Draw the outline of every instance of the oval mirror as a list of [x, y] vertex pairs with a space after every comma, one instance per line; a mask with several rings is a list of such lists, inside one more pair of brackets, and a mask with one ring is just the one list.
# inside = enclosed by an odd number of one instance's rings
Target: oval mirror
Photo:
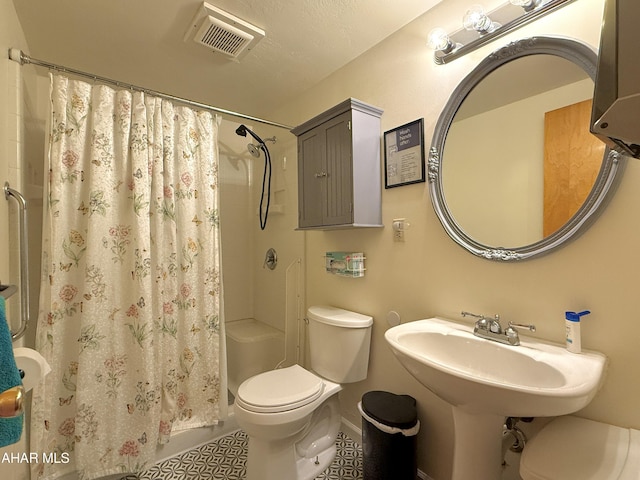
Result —
[[590, 117], [597, 56], [590, 47], [568, 38], [533, 37], [512, 43], [490, 54], [458, 86], [445, 106], [437, 122], [429, 157], [429, 190], [435, 212], [450, 237], [473, 254], [492, 260], [520, 260], [543, 254], [560, 246], [584, 230], [604, 204], [620, 175], [624, 157], [609, 149], [589, 132]]

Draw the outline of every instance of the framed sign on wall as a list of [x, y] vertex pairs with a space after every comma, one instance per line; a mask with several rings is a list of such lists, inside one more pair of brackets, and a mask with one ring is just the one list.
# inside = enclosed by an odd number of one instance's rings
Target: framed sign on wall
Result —
[[385, 188], [389, 188], [416, 183], [425, 182], [425, 161], [423, 131], [423, 118], [385, 132], [384, 137], [385, 159]]

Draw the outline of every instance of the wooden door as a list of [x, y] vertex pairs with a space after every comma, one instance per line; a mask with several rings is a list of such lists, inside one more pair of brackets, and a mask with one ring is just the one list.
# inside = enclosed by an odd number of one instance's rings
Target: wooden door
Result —
[[545, 238], [563, 226], [580, 208], [591, 191], [601, 166], [606, 145], [589, 132], [589, 125], [591, 113], [591, 99], [545, 113], [544, 178], [544, 207], [543, 234]]

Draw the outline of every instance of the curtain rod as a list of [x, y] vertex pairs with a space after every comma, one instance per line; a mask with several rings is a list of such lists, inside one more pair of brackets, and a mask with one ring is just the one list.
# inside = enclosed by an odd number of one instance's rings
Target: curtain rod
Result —
[[179, 97], [148, 89], [77, 70], [33, 58], [25, 54], [20, 49], [14, 48], [10, 48], [8, 52], [9, 59], [13, 60], [22, 65], [29, 64], [45, 67], [49, 69], [61, 72], [67, 72], [77, 76], [83, 77], [124, 88], [142, 92], [173, 101], [203, 109], [233, 116], [260, 123], [290, 130], [294, 127], [275, 122], [220, 108]]

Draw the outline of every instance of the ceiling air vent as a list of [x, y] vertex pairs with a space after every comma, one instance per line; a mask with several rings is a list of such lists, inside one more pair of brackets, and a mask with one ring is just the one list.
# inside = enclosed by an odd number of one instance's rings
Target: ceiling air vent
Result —
[[247, 54], [265, 35], [264, 31], [236, 17], [205, 2], [196, 14], [186, 35], [185, 40], [191, 39], [215, 51], [237, 60]]

